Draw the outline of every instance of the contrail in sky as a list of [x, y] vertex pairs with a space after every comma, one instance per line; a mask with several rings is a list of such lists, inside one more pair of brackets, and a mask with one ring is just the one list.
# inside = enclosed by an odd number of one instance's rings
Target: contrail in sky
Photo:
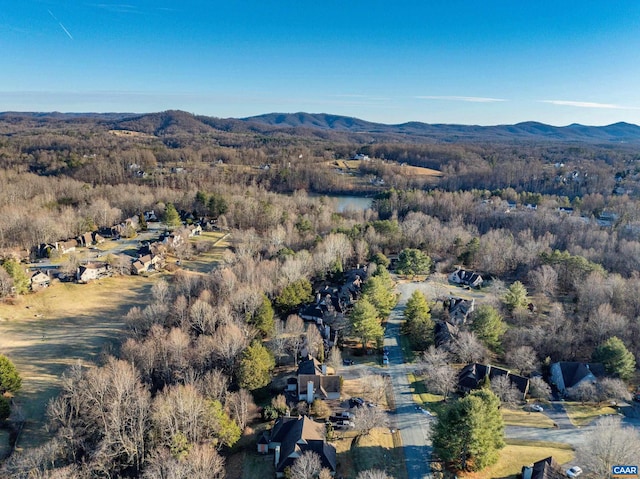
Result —
[[51, 10], [47, 9], [48, 12], [54, 20], [55, 20], [70, 39], [73, 40], [73, 37], [70, 33], [65, 27], [55, 16], [51, 11]]

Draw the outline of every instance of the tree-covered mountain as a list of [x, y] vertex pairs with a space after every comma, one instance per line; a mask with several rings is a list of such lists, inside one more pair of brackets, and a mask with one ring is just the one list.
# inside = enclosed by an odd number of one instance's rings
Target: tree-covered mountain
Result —
[[370, 122], [355, 118], [321, 113], [272, 113], [246, 118], [221, 118], [197, 115], [177, 110], [142, 114], [120, 113], [28, 113], [8, 112], [0, 113], [0, 131], [5, 132], [12, 129], [7, 125], [37, 127], [65, 123], [77, 125], [83, 123], [119, 130], [129, 130], [157, 136], [174, 136], [211, 134], [216, 132], [260, 134], [277, 134], [283, 136], [355, 142], [359, 143], [388, 142], [422, 143], [437, 142], [458, 143], [481, 142], [535, 142], [539, 143], [560, 142], [603, 144], [640, 143], [640, 126], [622, 122], [604, 126], [590, 126], [575, 124], [559, 127], [536, 122], [525, 122], [512, 125], [481, 126], [475, 125], [433, 124], [410, 122], [393, 125]]

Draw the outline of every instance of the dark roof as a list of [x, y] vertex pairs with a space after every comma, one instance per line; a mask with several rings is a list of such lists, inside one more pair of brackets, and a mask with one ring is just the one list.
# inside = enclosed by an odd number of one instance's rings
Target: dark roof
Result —
[[491, 380], [500, 376], [507, 376], [510, 380], [513, 386], [517, 388], [524, 396], [528, 392], [529, 384], [529, 379], [512, 373], [506, 369], [495, 366], [473, 363], [464, 367], [460, 372], [458, 378], [458, 387], [464, 391], [469, 391], [478, 388], [489, 370], [489, 379]]
[[263, 432], [257, 442], [259, 444], [268, 444], [269, 442], [266, 432]]
[[443, 344], [448, 342], [457, 336], [459, 331], [457, 327], [449, 322], [443, 321], [437, 321], [435, 325], [434, 333], [434, 337], [436, 346], [439, 346]]
[[302, 317], [303, 315], [309, 317], [320, 318], [320, 319], [324, 317], [324, 312], [322, 307], [318, 304], [310, 304], [305, 306], [300, 309], [298, 314]]
[[565, 477], [558, 463], [551, 456], [536, 462], [533, 465], [531, 479], [560, 479]]
[[604, 365], [597, 363], [566, 362], [565, 362], [561, 362], [559, 363], [566, 389], [574, 386], [587, 376], [590, 372], [597, 377], [601, 377], [605, 375]]
[[321, 363], [310, 355], [299, 362], [297, 375], [322, 375]]
[[272, 431], [271, 438], [271, 442], [280, 442], [280, 461], [276, 466], [276, 471], [281, 472], [293, 463], [295, 459], [289, 457], [292, 453], [297, 451], [301, 453], [307, 450], [312, 450], [319, 454], [324, 467], [329, 467], [332, 471], [336, 470], [336, 449], [325, 441], [325, 428], [324, 424], [318, 423], [305, 416], [300, 417], [285, 417], [278, 419]]

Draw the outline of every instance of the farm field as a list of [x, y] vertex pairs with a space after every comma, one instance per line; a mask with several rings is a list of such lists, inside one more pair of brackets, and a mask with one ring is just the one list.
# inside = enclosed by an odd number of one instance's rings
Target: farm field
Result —
[[46, 416], [46, 403], [59, 392], [60, 377], [66, 369], [77, 361], [89, 363], [97, 360], [102, 353], [108, 352], [118, 345], [124, 330], [124, 316], [131, 306], [147, 304], [153, 279], [136, 276], [107, 278], [87, 284], [58, 283], [41, 292], [21, 297], [12, 305], [0, 303], [0, 350], [14, 362], [23, 379], [23, 385], [15, 399], [25, 416], [26, 422], [18, 443], [19, 447], [37, 446], [48, 437], [43, 427]]

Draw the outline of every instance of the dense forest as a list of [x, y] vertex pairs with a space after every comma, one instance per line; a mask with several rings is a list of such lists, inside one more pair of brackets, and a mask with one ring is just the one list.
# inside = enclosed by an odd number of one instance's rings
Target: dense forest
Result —
[[[149, 210], [164, 212], [169, 204], [196, 217], [214, 218], [218, 226], [232, 233], [233, 247], [219, 267], [198, 279], [179, 272], [154, 286], [150, 306], [132, 309], [126, 318], [130, 333], [117, 357], [109, 357], [100, 368], [73, 368], [63, 379], [63, 393], [48, 406], [53, 440], [33, 453], [12, 456], [3, 467], [13, 477], [208, 477], [224, 476], [224, 457], [256, 414], [254, 393], [267, 386], [276, 359], [291, 356], [294, 361], [301, 345], [291, 339], [305, 332], [294, 308], [314, 297], [314, 289], [351, 268], [374, 260], [370, 283], [387, 281], [384, 259], [415, 249], [429, 256], [431, 273], [450, 273], [458, 264], [491, 277], [496, 297], [513, 295], [516, 281], [542, 307], [526, 310], [529, 300], [506, 301], [491, 306], [505, 321], [504, 331], [490, 338], [477, 328], [469, 330], [467, 340], [484, 342], [478, 360], [491, 358], [509, 366], [521, 365], [525, 351], [535, 368], [551, 361], [592, 359], [614, 337], [637, 359], [640, 353], [640, 152], [633, 142], [610, 140], [626, 126], [598, 133], [555, 136], [475, 130], [417, 134], [407, 126], [383, 129], [340, 119], [292, 122], [272, 119], [227, 120], [197, 117], [181, 111], [146, 115], [0, 114], [0, 258], [27, 262], [39, 244], [71, 238]], [[336, 212], [335, 200], [323, 195], [366, 195], [375, 198], [370, 210]], [[11, 273], [0, 267], [0, 296], [11, 296]], [[346, 173], [337, 167], [357, 155], [367, 156]], [[433, 169], [438, 175], [417, 175], [406, 166]], [[430, 331], [417, 349], [426, 350], [434, 341]], [[306, 337], [306, 344], [315, 344], [318, 338]]]

